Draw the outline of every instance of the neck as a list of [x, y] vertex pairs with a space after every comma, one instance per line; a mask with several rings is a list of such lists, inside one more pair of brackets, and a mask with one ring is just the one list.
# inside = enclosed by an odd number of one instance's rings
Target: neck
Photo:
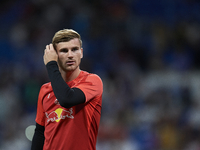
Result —
[[78, 74], [79, 76], [81, 69], [80, 71], [79, 66], [76, 70], [70, 71], [66, 71], [60, 70], [62, 77], [66, 83], [67, 82], [68, 82], [73, 80], [78, 77]]

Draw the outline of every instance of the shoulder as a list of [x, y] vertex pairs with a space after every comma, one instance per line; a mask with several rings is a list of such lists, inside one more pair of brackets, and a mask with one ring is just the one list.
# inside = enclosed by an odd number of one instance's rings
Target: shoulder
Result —
[[77, 88], [81, 89], [84, 93], [86, 97], [86, 99], [87, 101], [95, 97], [96, 96], [101, 96], [103, 92], [103, 83], [100, 77], [96, 74], [92, 73], [84, 72], [84, 75], [82, 72], [82, 77], [78, 82], [76, 85]]
[[88, 77], [88, 79], [94, 82], [96, 82], [103, 83], [100, 77], [96, 74], [89, 74]]
[[52, 91], [52, 87], [50, 82], [43, 84], [40, 89], [40, 93], [45, 95], [47, 93], [51, 91]]
[[93, 83], [97, 82], [102, 84], [103, 83], [101, 79], [98, 75], [93, 73], [89, 73], [85, 71], [81, 71], [83, 72], [83, 79], [87, 82], [93, 82]]
[[49, 82], [44, 84], [41, 86], [41, 89], [48, 89], [52, 88], [51, 85], [51, 83]]

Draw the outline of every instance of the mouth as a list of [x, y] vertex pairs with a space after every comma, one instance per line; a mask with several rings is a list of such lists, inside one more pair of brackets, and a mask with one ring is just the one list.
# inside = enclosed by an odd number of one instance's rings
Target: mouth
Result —
[[75, 64], [75, 61], [67, 61], [66, 63], [67, 65], [71, 65]]

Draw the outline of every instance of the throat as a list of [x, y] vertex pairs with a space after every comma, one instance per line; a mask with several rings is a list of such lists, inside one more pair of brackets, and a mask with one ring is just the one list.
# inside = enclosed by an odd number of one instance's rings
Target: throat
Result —
[[62, 77], [66, 83], [67, 82], [68, 82], [73, 80], [78, 77], [81, 71], [78, 67], [76, 70], [68, 72], [65, 72], [61, 73]]

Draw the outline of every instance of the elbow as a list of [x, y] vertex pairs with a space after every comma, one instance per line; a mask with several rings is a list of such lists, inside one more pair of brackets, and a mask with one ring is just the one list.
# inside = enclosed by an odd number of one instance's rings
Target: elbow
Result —
[[70, 105], [72, 104], [66, 102], [63, 100], [58, 100], [60, 105], [65, 108], [69, 108], [73, 106], [74, 105]]

